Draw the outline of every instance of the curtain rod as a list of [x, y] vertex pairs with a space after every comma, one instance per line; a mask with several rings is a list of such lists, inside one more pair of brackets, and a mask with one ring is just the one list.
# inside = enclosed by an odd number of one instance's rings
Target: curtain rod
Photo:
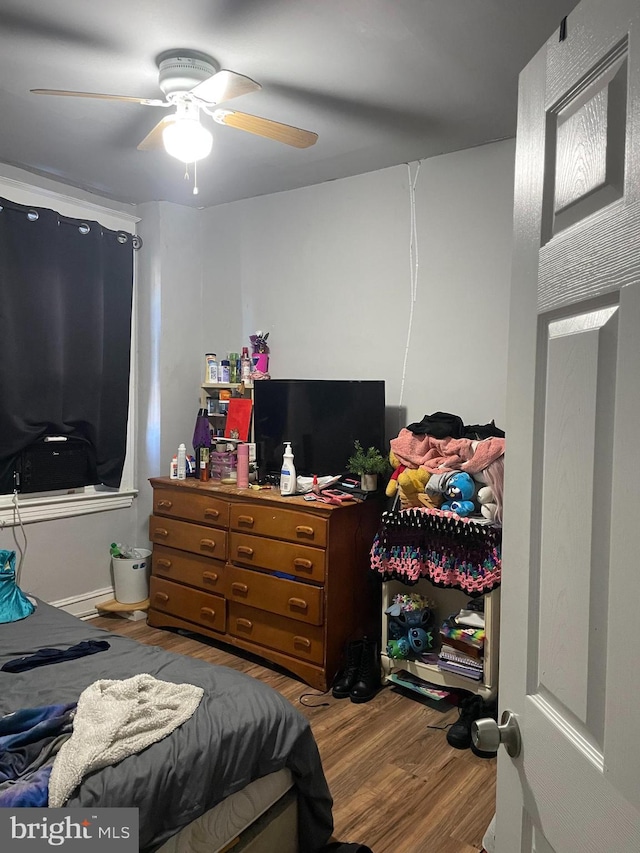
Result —
[[33, 207], [8, 200], [0, 197], [0, 214], [4, 208], [20, 212], [24, 212], [30, 221], [37, 221], [39, 217], [39, 211], [55, 214], [58, 223], [77, 227], [80, 234], [87, 234], [93, 226], [97, 226], [101, 235], [107, 232], [115, 235], [118, 242], [124, 244], [131, 240], [132, 247], [136, 252], [142, 248], [143, 242], [140, 236], [120, 229], [116, 230], [107, 228], [95, 220], [85, 220], [68, 217], [52, 209]]

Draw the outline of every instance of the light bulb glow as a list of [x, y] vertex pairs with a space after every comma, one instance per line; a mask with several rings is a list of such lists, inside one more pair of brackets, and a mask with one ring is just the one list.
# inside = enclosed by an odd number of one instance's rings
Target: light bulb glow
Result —
[[196, 117], [180, 117], [165, 127], [162, 133], [165, 150], [172, 156], [185, 163], [193, 163], [208, 156], [211, 151], [213, 139], [212, 134], [206, 128], [202, 126]]

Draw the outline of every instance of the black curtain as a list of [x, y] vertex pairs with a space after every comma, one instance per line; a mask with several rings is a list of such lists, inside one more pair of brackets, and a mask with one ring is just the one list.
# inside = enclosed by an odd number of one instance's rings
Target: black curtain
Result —
[[126, 449], [129, 385], [134, 239], [130, 234], [108, 230], [95, 221], [69, 219], [51, 210], [24, 206], [0, 198], [0, 494], [13, 492], [13, 472], [22, 451], [46, 435], [63, 435], [87, 440], [95, 452], [98, 481], [114, 488], [120, 485]]

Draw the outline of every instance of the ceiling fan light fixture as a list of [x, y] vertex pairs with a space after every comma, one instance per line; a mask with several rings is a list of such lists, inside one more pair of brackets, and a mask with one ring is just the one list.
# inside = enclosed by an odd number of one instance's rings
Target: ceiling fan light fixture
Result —
[[210, 131], [201, 125], [198, 119], [190, 116], [186, 116], [178, 118], [166, 126], [162, 133], [164, 147], [168, 154], [185, 163], [194, 163], [208, 156], [212, 148], [213, 137]]

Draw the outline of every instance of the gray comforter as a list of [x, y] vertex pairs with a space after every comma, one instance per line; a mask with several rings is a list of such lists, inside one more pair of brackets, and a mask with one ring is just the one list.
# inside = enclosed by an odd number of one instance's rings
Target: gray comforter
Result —
[[206, 691], [194, 715], [169, 736], [117, 764], [89, 774], [65, 805], [105, 807], [126, 806], [140, 808], [140, 851], [151, 851], [205, 811], [255, 779], [286, 767], [293, 773], [299, 797], [300, 846], [302, 853], [311, 853], [326, 844], [332, 832], [332, 803], [316, 744], [307, 721], [283, 696], [259, 681], [234, 670], [147, 646], [97, 628], [40, 601], [34, 614], [16, 623], [0, 624], [0, 667], [7, 661], [28, 655], [43, 647], [65, 648], [87, 639], [105, 639], [111, 644], [109, 650], [75, 660], [47, 665], [19, 673], [0, 672], [0, 715], [19, 709], [77, 701], [82, 690], [98, 679], [122, 679], [145, 672], [165, 681], [198, 685]]

